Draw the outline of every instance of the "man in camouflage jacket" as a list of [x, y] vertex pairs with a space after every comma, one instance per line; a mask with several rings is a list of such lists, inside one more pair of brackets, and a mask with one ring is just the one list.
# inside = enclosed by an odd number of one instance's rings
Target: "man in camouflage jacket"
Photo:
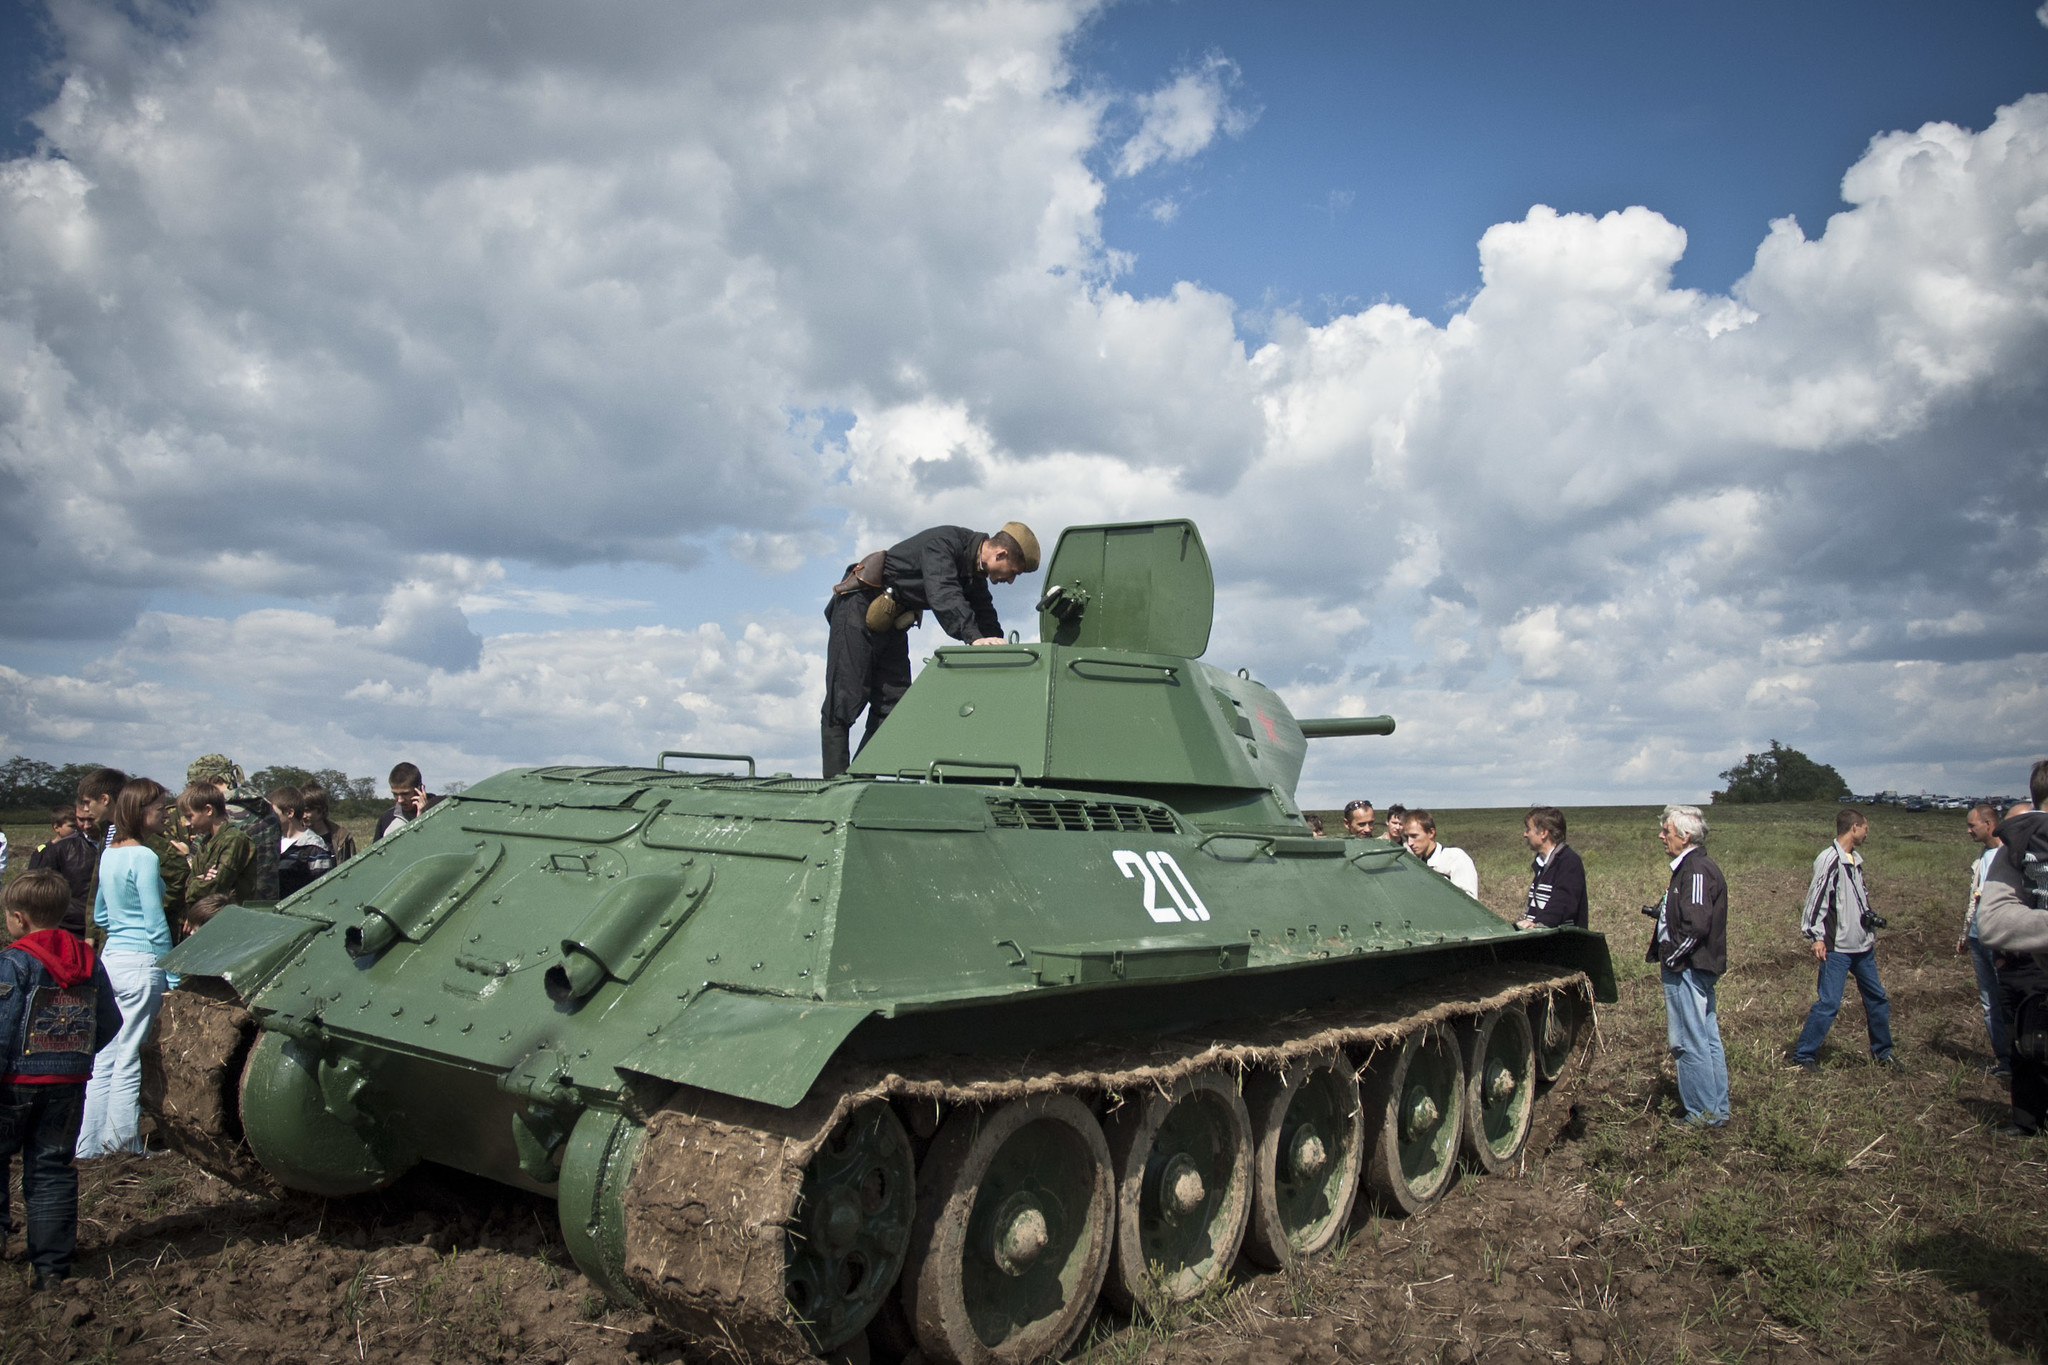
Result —
[[278, 865], [282, 839], [282, 824], [265, 796], [247, 784], [242, 769], [222, 754], [206, 754], [187, 767], [187, 783], [209, 782], [222, 789], [230, 822], [248, 836], [253, 851], [250, 899], [272, 901], [279, 899]]

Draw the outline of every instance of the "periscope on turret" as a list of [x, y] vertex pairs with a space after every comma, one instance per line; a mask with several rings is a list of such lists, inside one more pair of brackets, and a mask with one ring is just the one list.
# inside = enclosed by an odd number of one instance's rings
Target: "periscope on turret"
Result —
[[1459, 1164], [1496, 1171], [1520, 1155], [1540, 1087], [1568, 1066], [1593, 1001], [1615, 999], [1605, 939], [1574, 929], [1520, 934], [1391, 843], [1311, 837], [1294, 796], [1308, 742], [1394, 733], [1391, 717], [1297, 720], [1279, 695], [1247, 674], [1205, 663], [1215, 592], [1205, 546], [1191, 521], [1068, 528], [1047, 565], [1037, 642], [939, 649], [844, 777], [761, 775], [747, 756], [667, 752], [652, 766], [521, 768], [477, 784], [289, 899], [231, 906], [164, 960], [186, 983], [164, 1003], [159, 1121], [178, 1147], [227, 1178], [338, 1196], [378, 1188], [429, 1161], [555, 1197], [569, 1251], [605, 1293], [764, 1360], [863, 1351], [974, 1363], [1058, 1356], [1077, 1339], [1099, 1299], [1146, 1312], [1205, 1291], [1239, 1258], [1282, 1267], [1329, 1247], [1362, 1197], [1404, 1214], [1438, 1199]]

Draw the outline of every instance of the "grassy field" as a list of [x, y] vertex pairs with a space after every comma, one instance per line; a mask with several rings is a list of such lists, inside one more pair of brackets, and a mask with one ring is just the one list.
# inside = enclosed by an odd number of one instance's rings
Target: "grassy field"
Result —
[[[1867, 853], [1872, 899], [1892, 923], [1879, 948], [1903, 1071], [1869, 1065], [1860, 1004], [1845, 1003], [1818, 1075], [1800, 1074], [1784, 1060], [1813, 995], [1814, 966], [1796, 927], [1809, 864], [1834, 830], [1833, 805], [1710, 809], [1710, 849], [1731, 883], [1730, 967], [1718, 994], [1733, 1086], [1734, 1121], [1714, 1135], [1678, 1130], [1658, 978], [1642, 954], [1649, 923], [1637, 912], [1668, 880], [1651, 807], [1567, 811], [1591, 884], [1593, 926], [1610, 937], [1622, 998], [1601, 1010], [1593, 1044], [1542, 1103], [1526, 1159], [1512, 1175], [1462, 1178], [1438, 1206], [1409, 1220], [1363, 1216], [1343, 1249], [1292, 1275], [1244, 1275], [1159, 1324], [1103, 1316], [1081, 1355], [1091, 1365], [1287, 1365], [1326, 1362], [1989, 1361], [2048, 1358], [2048, 1143], [1995, 1137], [2007, 1113], [2000, 1087], [1983, 1073], [1990, 1057], [1967, 960], [1953, 955], [1971, 853], [1960, 815], [1874, 809]], [[37, 1309], [0, 1277], [0, 1363], [70, 1359], [403, 1360], [706, 1360], [712, 1353], [596, 1296], [568, 1262], [548, 1200], [424, 1170], [384, 1194], [349, 1200], [251, 1198], [173, 1158], [88, 1162], [76, 1295]], [[1506, 919], [1519, 915], [1529, 870], [1517, 810], [1438, 811], [1441, 837], [1475, 856], [1486, 903]], [[41, 832], [8, 826], [21, 865]], [[477, 1315], [463, 1304], [516, 1304]]]
[[[1812, 858], [1834, 834], [1834, 805], [1708, 808], [1710, 850], [1730, 882], [1729, 962], [1717, 996], [1736, 1112], [1730, 1128], [1712, 1136], [1675, 1131], [1667, 1117], [1677, 1107], [1656, 965], [1643, 960], [1649, 924], [1637, 908], [1661, 894], [1669, 873], [1655, 835], [1656, 807], [1569, 810], [1570, 839], [1588, 865], [1592, 927], [1608, 935], [1622, 989], [1619, 1005], [1602, 1010], [1599, 1041], [1578, 1095], [1580, 1140], [1559, 1145], [1531, 1170], [1585, 1185], [1602, 1202], [1604, 1243], [1619, 1239], [1652, 1265], [1711, 1290], [1699, 1321], [1654, 1333], [1626, 1358], [1761, 1359], [1797, 1335], [1834, 1353], [1914, 1359], [2039, 1359], [2048, 1348], [2048, 1142], [2000, 1139], [1991, 1132], [2008, 1114], [2001, 1087], [1982, 1074], [1991, 1059], [1968, 960], [1954, 955], [1974, 846], [1959, 814], [1871, 809], [1866, 874], [1874, 905], [1891, 922], [1878, 951], [1903, 1073], [1870, 1066], [1862, 1011], [1852, 985], [1815, 1076], [1798, 1073], [1785, 1059], [1813, 997], [1814, 965], [1797, 925]], [[1480, 870], [1482, 899], [1504, 918], [1518, 916], [1529, 875], [1518, 810], [1441, 811], [1438, 836], [1471, 852]]]

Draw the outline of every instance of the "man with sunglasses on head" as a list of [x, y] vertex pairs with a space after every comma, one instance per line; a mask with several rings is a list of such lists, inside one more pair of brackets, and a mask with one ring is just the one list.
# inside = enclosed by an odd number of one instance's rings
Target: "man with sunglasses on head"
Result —
[[1375, 812], [1373, 804], [1370, 800], [1361, 798], [1348, 802], [1343, 809], [1345, 837], [1362, 839], [1374, 838]]

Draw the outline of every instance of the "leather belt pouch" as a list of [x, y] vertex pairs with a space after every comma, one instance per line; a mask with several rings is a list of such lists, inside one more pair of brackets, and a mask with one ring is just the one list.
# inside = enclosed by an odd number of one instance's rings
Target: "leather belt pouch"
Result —
[[834, 595], [843, 595], [857, 591], [875, 592], [882, 588], [885, 551], [876, 551], [865, 556], [856, 563], [848, 565], [845, 576], [832, 590]]

